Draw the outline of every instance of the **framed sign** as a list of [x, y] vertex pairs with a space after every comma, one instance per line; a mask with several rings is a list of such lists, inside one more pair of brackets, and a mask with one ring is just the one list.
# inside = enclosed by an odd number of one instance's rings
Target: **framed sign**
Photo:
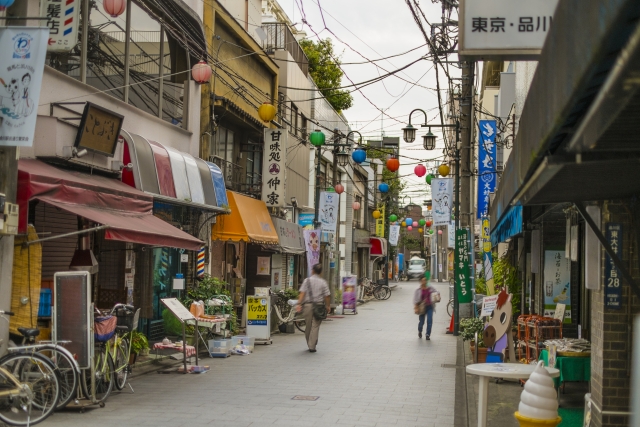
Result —
[[79, 150], [84, 149], [99, 153], [109, 157], [114, 155], [121, 129], [124, 116], [118, 114], [92, 103], [86, 102], [85, 106], [74, 146]]
[[[607, 308], [618, 310], [622, 309], [622, 287], [621, 274], [611, 258], [608, 254], [606, 254], [605, 265], [605, 304]], [[605, 230], [606, 239], [614, 252], [621, 258], [621, 254], [623, 241], [623, 228], [621, 223], [606, 223]]]

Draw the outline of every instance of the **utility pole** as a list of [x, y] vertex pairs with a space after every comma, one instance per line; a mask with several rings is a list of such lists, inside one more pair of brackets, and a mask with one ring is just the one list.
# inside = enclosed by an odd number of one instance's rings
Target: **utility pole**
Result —
[[[334, 267], [330, 269], [330, 281], [329, 285], [331, 298], [331, 302], [332, 306], [336, 304], [334, 300], [335, 296], [336, 284], [338, 281], [336, 278], [339, 273], [340, 263], [340, 202], [338, 205], [336, 231], [334, 234], [334, 239], [335, 245], [334, 250], [329, 253], [333, 255], [330, 260], [330, 266], [332, 259]], [[340, 146], [335, 146], [333, 151], [332, 176], [332, 186], [335, 187], [338, 183], [338, 156], [337, 154], [340, 149]], [[334, 128], [334, 144], [340, 144], [340, 132], [338, 128]]]
[[460, 160], [458, 167], [460, 167], [460, 226], [463, 228], [471, 228], [473, 224], [471, 216], [471, 190], [472, 152], [473, 124], [474, 78], [475, 62], [468, 61], [466, 62], [461, 62], [462, 74], [460, 106], [462, 115], [461, 120], [461, 137]]

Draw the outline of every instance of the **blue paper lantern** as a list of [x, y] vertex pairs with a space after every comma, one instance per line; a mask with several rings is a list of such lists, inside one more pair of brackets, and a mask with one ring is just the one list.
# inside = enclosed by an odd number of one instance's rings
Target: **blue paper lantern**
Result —
[[363, 163], [366, 159], [366, 151], [362, 149], [359, 148], [352, 152], [352, 158], [355, 163], [359, 164]]
[[381, 193], [387, 193], [389, 190], [389, 185], [385, 183], [380, 183], [382, 184], [379, 184], [378, 188]]
[[413, 224], [413, 220], [410, 218], [408, 218], [405, 220], [408, 226], [411, 226]]
[[4, 11], [7, 8], [13, 5], [13, 4], [15, 0], [0, 0], [0, 11]]

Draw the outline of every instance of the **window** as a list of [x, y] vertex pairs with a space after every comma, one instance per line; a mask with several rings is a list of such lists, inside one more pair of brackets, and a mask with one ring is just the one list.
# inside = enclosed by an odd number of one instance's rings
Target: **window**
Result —
[[299, 125], [298, 117], [299, 117], [297, 108], [292, 102], [291, 107], [291, 114], [290, 118], [291, 128], [291, 132], [292, 134], [297, 136], [299, 133], [298, 125]]
[[308, 122], [306, 117], [302, 115], [301, 116], [301, 138], [306, 141], [308, 138], [308, 131], [307, 126], [308, 128]]
[[233, 163], [233, 152], [234, 136], [234, 132], [223, 127], [219, 127], [215, 135], [215, 143], [213, 149], [214, 150], [213, 155], [214, 155], [228, 162]]
[[[260, 183], [261, 179], [262, 157], [262, 152], [257, 151], [247, 152], [246, 165], [246, 178], [245, 183], [248, 185], [255, 185]], [[248, 144], [253, 144], [250, 140]]]

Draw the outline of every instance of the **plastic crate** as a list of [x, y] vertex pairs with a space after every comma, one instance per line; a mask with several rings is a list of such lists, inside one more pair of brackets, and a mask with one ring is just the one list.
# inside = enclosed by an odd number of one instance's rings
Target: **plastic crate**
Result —
[[38, 314], [38, 317], [51, 317], [52, 295], [51, 289], [41, 289], [40, 294]]
[[223, 339], [219, 340], [209, 340], [208, 346], [210, 353], [224, 353], [229, 354], [232, 348], [231, 339]]
[[231, 339], [231, 348], [232, 348], [241, 343], [244, 344], [251, 353], [254, 351], [255, 339], [254, 337], [244, 336], [233, 336]]

